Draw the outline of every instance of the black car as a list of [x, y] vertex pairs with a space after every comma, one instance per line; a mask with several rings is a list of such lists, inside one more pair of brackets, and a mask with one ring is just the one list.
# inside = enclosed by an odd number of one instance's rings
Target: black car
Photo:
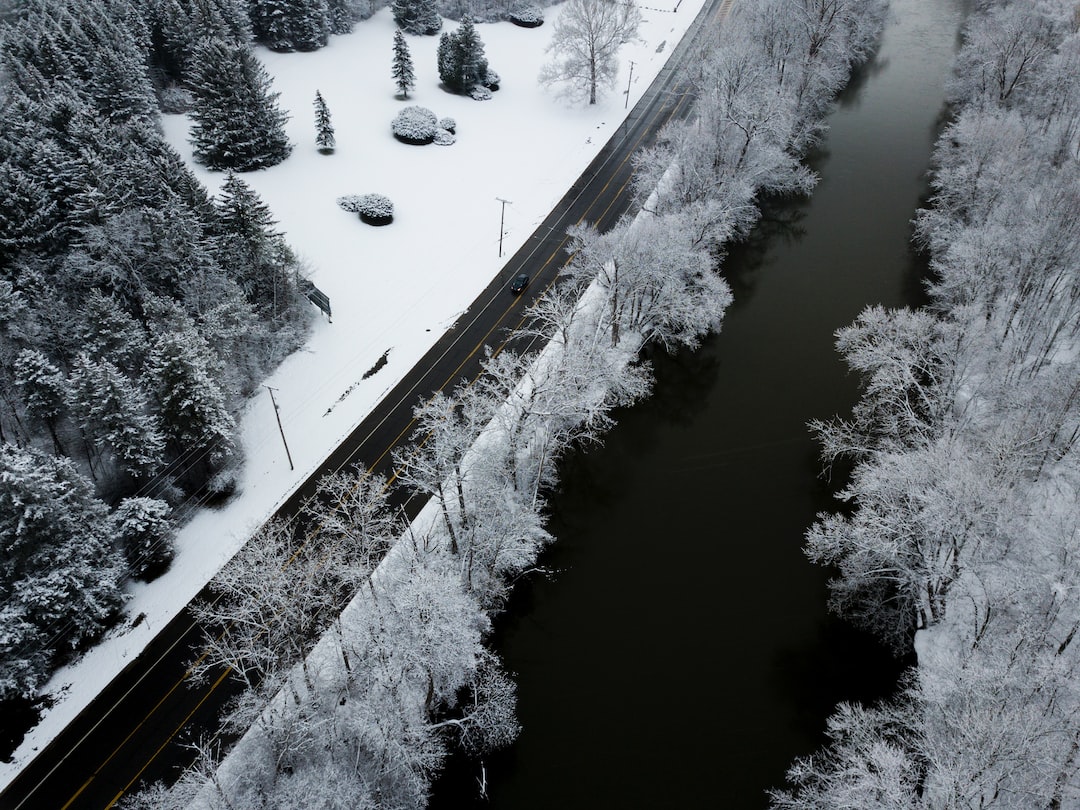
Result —
[[527, 274], [522, 273], [516, 276], [510, 283], [509, 288], [512, 293], [516, 295], [521, 294], [527, 286], [530, 279]]

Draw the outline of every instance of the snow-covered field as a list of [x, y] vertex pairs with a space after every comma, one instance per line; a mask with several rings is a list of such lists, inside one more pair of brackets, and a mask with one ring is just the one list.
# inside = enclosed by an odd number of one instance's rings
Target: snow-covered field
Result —
[[[475, 297], [499, 272], [612, 134], [658, 72], [701, 7], [703, 0], [659, 0], [654, 7], [643, 7], [639, 41], [623, 48], [616, 87], [594, 107], [567, 104], [536, 83], [559, 6], [547, 9], [545, 26], [531, 30], [504, 23], [477, 26], [490, 64], [501, 76], [501, 89], [485, 103], [441, 91], [435, 61], [437, 37], [408, 37], [418, 84], [407, 101], [396, 97], [391, 72], [393, 20], [386, 8], [316, 53], [277, 54], [259, 50], [291, 119], [287, 128], [294, 152], [281, 166], [243, 176], [271, 208], [292, 248], [307, 262], [313, 282], [330, 296], [334, 322], [320, 316], [306, 345], [264, 382], [273, 387], [295, 469], [290, 470], [267, 392], [252, 398], [240, 418], [240, 439], [246, 459], [238, 494], [223, 508], [199, 512], [177, 537], [178, 555], [169, 571], [153, 583], [132, 585], [127, 621], [79, 661], [57, 672], [45, 689], [56, 702], [0, 771], [0, 788], [8, 784], [213, 576], [256, 526], [262, 523], [464, 312]], [[450, 146], [407, 146], [392, 139], [389, 121], [406, 104], [418, 104], [457, 121], [457, 142]], [[387, 227], [369, 227], [335, 205], [338, 195], [380, 193], [394, 202], [394, 223]], [[338, 144], [332, 156], [316, 150], [313, 104], [317, 89], [329, 105]], [[190, 163], [186, 116], [167, 116], [163, 123], [168, 139]], [[193, 167], [212, 193], [224, 176]], [[507, 200], [501, 259], [499, 253], [500, 198]], [[388, 364], [367, 380], [360, 379], [387, 350]], [[626, 96], [630, 60], [634, 63], [628, 106]]]

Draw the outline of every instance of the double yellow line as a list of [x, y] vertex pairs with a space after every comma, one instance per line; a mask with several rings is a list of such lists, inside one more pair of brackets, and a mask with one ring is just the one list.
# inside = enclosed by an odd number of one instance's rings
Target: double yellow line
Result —
[[[135, 735], [182, 685], [190, 680], [195, 667], [205, 659], [208, 653], [205, 649], [200, 656], [166, 692], [143, 718], [109, 754], [71, 797], [62, 806], [61, 810], [68, 810], [109, 764], [119, 756]], [[169, 735], [150, 755], [136, 773], [109, 802], [106, 808], [112, 808], [137, 782], [170, 742], [176, 738], [206, 701], [231, 673], [226, 668], [209, 686], [206, 692]], [[491, 327], [436, 390], [443, 391], [454, 384], [465, 367], [489, 341], [517, 305], [517, 300], [509, 304]], [[593, 196], [598, 199], [609, 191], [618, 174], [636, 152], [642, 141], [658, 123], [641, 130], [629, 151], [612, 173], [612, 178]], [[679, 112], [688, 97], [680, 92], [674, 105], [662, 105], [649, 115], [666, 123]], [[417, 421], [413, 417], [370, 466], [376, 468], [415, 427]], [[592, 221], [598, 221], [607, 215], [616, 202], [622, 199], [630, 180], [626, 179], [616, 190], [610, 203]], [[548, 269], [563, 252], [569, 237], [564, 236], [542, 265], [537, 275]], [[528, 318], [526, 312], [509, 331], [510, 335], [498, 345], [495, 354], [501, 352]], [[720, 22], [729, 12], [735, 0], [723, 0], [713, 17], [713, 22]], [[120, 704], [118, 700], [76, 745], [81, 745]], [[193, 623], [163, 655], [167, 654], [186, 638], [197, 625]], [[476, 315], [474, 322], [496, 301], [494, 296]], [[402, 471], [398, 467], [388, 479], [387, 486], [393, 482]], [[546, 295], [558, 276], [544, 286], [540, 296]], [[403, 405], [407, 397], [415, 392], [415, 387], [400, 399], [397, 407]], [[141, 679], [126, 692], [121, 701], [141, 683]], [[587, 219], [591, 206], [577, 222], [579, 224]], [[55, 767], [34, 789], [40, 786], [56, 769]], [[478, 375], [467, 383], [471, 385], [478, 379]], [[72, 752], [60, 759], [61, 764]], [[14, 809], [24, 806], [25, 801]]]

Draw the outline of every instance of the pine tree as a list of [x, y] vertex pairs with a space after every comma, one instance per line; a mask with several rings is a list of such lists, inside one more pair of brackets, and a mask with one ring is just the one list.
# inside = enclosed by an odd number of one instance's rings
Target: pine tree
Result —
[[113, 49], [104, 49], [93, 55], [91, 89], [96, 108], [104, 112], [110, 122], [115, 124], [122, 123], [136, 117], [147, 119], [157, 112], [153, 92], [147, 73], [143, 54], [124, 53]]
[[359, 18], [355, 0], [328, 0], [327, 4], [329, 13], [330, 29], [331, 34], [347, 34], [352, 31], [354, 22]]
[[200, 488], [233, 451], [232, 431], [235, 423], [226, 406], [226, 396], [218, 379], [218, 363], [205, 341], [195, 330], [190, 320], [174, 312], [172, 317], [159, 326], [150, 359], [150, 373], [155, 385], [159, 419], [169, 448], [183, 467], [177, 481], [191, 492]]
[[250, 47], [217, 39], [206, 41], [200, 46], [192, 73], [191, 85], [195, 95], [191, 136], [195, 158], [211, 169], [247, 171], [275, 165], [286, 158], [292, 149], [283, 130], [287, 117], [277, 106], [278, 93], [272, 92], [270, 78]]
[[217, 239], [219, 260], [229, 277], [238, 284], [247, 299], [256, 309], [269, 312], [273, 310], [276, 296], [284, 298], [286, 287], [289, 283], [285, 269], [292, 261], [292, 256], [280, 233], [274, 230], [276, 223], [268, 207], [242, 179], [230, 173], [222, 187], [220, 195], [215, 202], [217, 221], [214, 229]]
[[206, 39], [220, 39], [242, 43], [250, 42], [253, 37], [246, 0], [162, 0], [146, 11], [152, 32], [149, 53], [150, 65], [170, 82], [183, 83], [188, 80], [198, 43]]
[[442, 35], [437, 55], [440, 78], [450, 88], [458, 92], [466, 93], [475, 86], [484, 83], [488, 70], [488, 64], [484, 54], [484, 47], [470, 15], [466, 15], [456, 31]]
[[46, 426], [52, 438], [55, 452], [63, 455], [64, 450], [56, 430], [57, 422], [66, 409], [67, 387], [66, 380], [63, 374], [44, 354], [34, 349], [24, 349], [17, 357], [14, 367], [14, 382], [19, 387], [27, 412], [33, 419]]
[[291, 23], [291, 36], [294, 48], [299, 51], [313, 51], [325, 46], [328, 42], [331, 31], [330, 13], [326, 0], [300, 0], [293, 4], [293, 17]]
[[129, 574], [137, 579], [152, 579], [165, 569], [174, 556], [172, 537], [172, 522], [169, 517], [171, 510], [168, 504], [162, 500], [144, 497], [135, 497], [123, 499], [111, 517], [117, 541], [124, 553]]
[[442, 20], [438, 12], [436, 0], [392, 0], [391, 7], [394, 18], [398, 25], [407, 33], [421, 35], [436, 35], [442, 27]]
[[142, 369], [149, 347], [145, 328], [135, 318], [122, 308], [116, 299], [95, 288], [87, 292], [85, 304], [80, 312], [80, 324], [73, 332], [80, 347], [96, 360], [107, 359], [128, 376], [134, 376]]
[[5, 539], [0, 561], [0, 594], [4, 594], [0, 615], [0, 701], [31, 695], [45, 679], [56, 652], [78, 646], [100, 633], [124, 601], [119, 585], [124, 566], [113, 547], [106, 506], [93, 497], [91, 485], [68, 461], [4, 443], [0, 448], [0, 536]]
[[321, 153], [327, 154], [333, 151], [335, 146], [335, 135], [328, 106], [321, 94], [317, 89], [314, 102], [316, 135], [316, 143]]
[[331, 31], [331, 15], [327, 0], [252, 0], [249, 7], [253, 33], [257, 41], [276, 51], [311, 51], [326, 45]]
[[396, 30], [394, 35], [392, 75], [399, 93], [407, 99], [409, 90], [415, 86], [415, 77], [413, 65], [407, 42], [401, 30]]
[[43, 250], [56, 243], [62, 232], [58, 206], [46, 186], [14, 164], [5, 159], [0, 164], [0, 264], [6, 264], [8, 260], [23, 251]]
[[145, 397], [136, 385], [107, 360], [93, 361], [84, 352], [75, 357], [68, 390], [69, 407], [76, 422], [96, 448], [111, 451], [122, 471], [136, 479], [146, 479], [156, 472], [163, 463], [164, 442], [153, 418], [148, 411]]

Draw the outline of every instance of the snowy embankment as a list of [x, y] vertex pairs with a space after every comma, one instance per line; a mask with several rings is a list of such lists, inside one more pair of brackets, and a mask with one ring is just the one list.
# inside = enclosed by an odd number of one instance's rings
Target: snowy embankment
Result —
[[[295, 795], [328, 807], [338, 800], [419, 803], [445, 752], [444, 731], [455, 730], [468, 748], [477, 750], [512, 739], [514, 722], [505, 713], [512, 700], [478, 641], [514, 578], [532, 565], [543, 542], [541, 490], [554, 484], [554, 460], [574, 444], [598, 438], [610, 422], [609, 409], [642, 396], [648, 387], [643, 368], [634, 361], [644, 340], [693, 346], [704, 332], [715, 329], [731, 296], [711, 271], [697, 221], [673, 201], [687, 156], [680, 152], [646, 211], [607, 237], [577, 230], [569, 280], [535, 308], [549, 342], [537, 358], [525, 364], [507, 351], [489, 360], [485, 380], [425, 406], [418, 417], [424, 439], [402, 455], [403, 479], [434, 495], [419, 518], [401, 537], [312, 653], [273, 682], [281, 686], [258, 719], [217, 770], [206, 760], [168, 795], [159, 791], [145, 799], [162, 807], [279, 806]], [[717, 233], [730, 233], [758, 191], [760, 163], [792, 145], [773, 141], [775, 130], [755, 142], [724, 170], [745, 195], [714, 225]], [[679, 241], [654, 246], [662, 230], [697, 246], [668, 267], [664, 260]], [[756, 41], [753, 17], [739, 17], [726, 43]], [[441, 584], [439, 591], [426, 590], [428, 602], [415, 614], [417, 588], [434, 576]], [[880, 30], [880, 17], [847, 36], [864, 44]], [[704, 94], [705, 109], [733, 100], [725, 94]], [[835, 88], [831, 86], [812, 102], [820, 114]], [[794, 116], [789, 134], [818, 122]], [[442, 638], [456, 639], [451, 651]], [[702, 131], [691, 123], [685, 133]], [[744, 110], [750, 98], [737, 99]]]
[[1080, 52], [1075, 2], [1054, 0], [1042, 4], [986, 3], [971, 11], [949, 89], [955, 115], [935, 148], [932, 207], [919, 213], [916, 232], [932, 256], [931, 307], [920, 312], [869, 310], [840, 335], [840, 349], [865, 381], [865, 393], [849, 422], [822, 427], [827, 455], [851, 455], [858, 462], [844, 496], [857, 504], [852, 517], [827, 518], [808, 537], [812, 556], [838, 566], [834, 603], [903, 649], [914, 641], [919, 663], [897, 698], [874, 708], [845, 707], [830, 721], [830, 747], [791, 771], [795, 793], [776, 797], [777, 808], [880, 807], [883, 794], [893, 807], [1080, 807], [1080, 567], [1080, 274], [1080, 85], [1076, 81]]
[[[0, 784], [7, 784], [36, 753], [49, 743], [204, 585], [444, 332], [465, 316], [473, 299], [502, 269], [617, 128], [663, 65], [702, 5], [701, 0], [683, 0], [675, 13], [657, 6], [644, 11], [638, 41], [624, 46], [614, 90], [593, 107], [570, 106], [540, 88], [536, 81], [559, 7], [547, 8], [544, 26], [528, 30], [506, 23], [477, 25], [491, 67], [501, 75], [501, 88], [490, 101], [478, 102], [440, 90], [435, 55], [438, 37], [409, 37], [417, 84], [407, 101], [395, 97], [391, 69], [394, 22], [386, 8], [317, 52], [281, 54], [259, 50], [291, 119], [287, 131], [295, 150], [284, 163], [243, 177], [271, 209], [292, 248], [306, 261], [313, 282], [330, 297], [334, 323], [319, 319], [307, 344], [264, 382], [274, 388], [283, 429], [295, 469], [290, 468], [269, 395], [254, 396], [240, 416], [240, 441], [245, 459], [237, 494], [224, 508], [200, 511], [177, 535], [177, 555], [169, 571], [151, 584], [131, 584], [127, 621], [74, 663], [59, 670], [44, 688], [53, 703], [0, 771]], [[418, 104], [457, 121], [457, 141], [452, 145], [415, 147], [396, 142], [390, 132], [390, 120], [407, 104]], [[394, 203], [394, 222], [383, 228], [370, 228], [335, 204], [340, 195], [382, 193]], [[316, 147], [313, 102], [317, 90], [327, 100], [338, 139], [335, 153], [322, 156]], [[162, 122], [171, 144], [191, 163], [187, 116], [166, 116]], [[225, 177], [192, 164], [193, 172], [214, 193]], [[507, 200], [500, 255], [500, 198]], [[385, 353], [386, 365], [365, 379]]]

